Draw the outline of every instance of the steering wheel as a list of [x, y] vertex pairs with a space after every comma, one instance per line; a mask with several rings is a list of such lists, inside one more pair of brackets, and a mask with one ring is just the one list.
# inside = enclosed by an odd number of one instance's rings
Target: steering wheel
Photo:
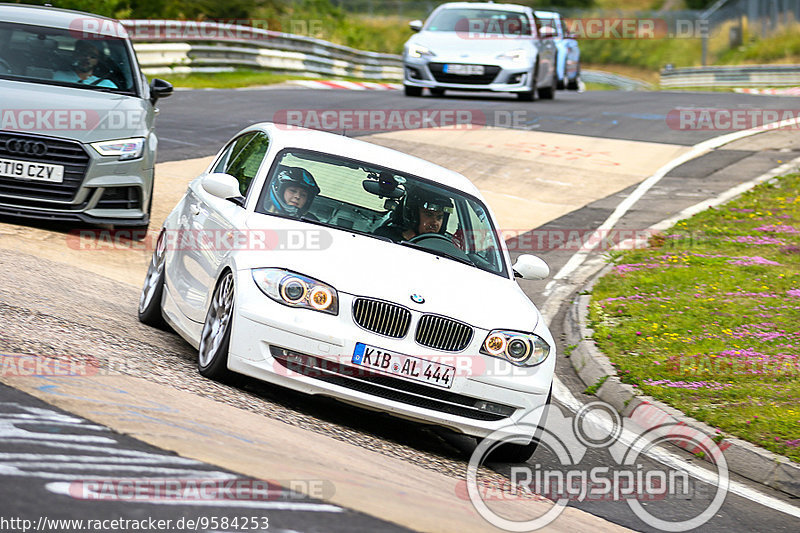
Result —
[[4, 59], [0, 58], [0, 71], [4, 70], [6, 72], [1, 72], [4, 74], [13, 72], [10, 66]]
[[443, 240], [450, 244], [453, 244], [451, 239], [448, 236], [437, 233], [424, 233], [415, 236], [407, 241], [410, 243], [417, 243], [421, 242], [425, 240], [432, 239]]

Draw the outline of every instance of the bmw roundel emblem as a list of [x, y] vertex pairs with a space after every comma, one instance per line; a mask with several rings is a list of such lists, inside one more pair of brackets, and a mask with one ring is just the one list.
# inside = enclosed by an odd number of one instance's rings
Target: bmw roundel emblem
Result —
[[412, 294], [410, 297], [412, 301], [419, 304], [423, 304], [425, 302], [425, 298], [418, 294]]

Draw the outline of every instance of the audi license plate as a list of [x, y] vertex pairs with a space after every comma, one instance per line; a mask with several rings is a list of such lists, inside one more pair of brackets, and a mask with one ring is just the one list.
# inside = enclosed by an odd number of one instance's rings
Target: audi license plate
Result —
[[449, 64], [445, 64], [443, 69], [445, 73], [451, 74], [462, 75], [484, 75], [484, 66], [482, 65]]
[[25, 180], [44, 181], [54, 183], [63, 183], [64, 167], [59, 165], [52, 165], [23, 161], [0, 159], [0, 177], [7, 177]]
[[406, 379], [444, 388], [451, 388], [455, 371], [455, 367], [430, 361], [412, 356], [395, 353], [379, 348], [357, 342], [352, 359], [352, 363], [372, 371], [391, 375]]

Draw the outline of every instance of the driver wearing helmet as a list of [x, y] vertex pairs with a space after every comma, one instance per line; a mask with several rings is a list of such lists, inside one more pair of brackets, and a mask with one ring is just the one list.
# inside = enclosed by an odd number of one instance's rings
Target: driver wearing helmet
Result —
[[421, 234], [432, 233], [444, 234], [449, 216], [453, 211], [453, 203], [451, 199], [436, 191], [414, 188], [408, 191], [402, 206], [402, 224], [392, 222], [376, 231], [376, 235], [389, 238], [395, 241], [409, 240]]
[[272, 205], [267, 212], [278, 213], [299, 218], [307, 213], [315, 197], [319, 194], [320, 190], [313, 177], [307, 170], [297, 167], [281, 166], [278, 174], [272, 181], [270, 185], [269, 199]]

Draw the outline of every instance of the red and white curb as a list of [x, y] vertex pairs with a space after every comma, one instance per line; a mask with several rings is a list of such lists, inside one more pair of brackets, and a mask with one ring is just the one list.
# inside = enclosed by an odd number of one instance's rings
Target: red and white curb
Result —
[[773, 88], [769, 89], [747, 88], [735, 88], [734, 92], [746, 94], [754, 94], [780, 96], [800, 96], [800, 87], [791, 87], [789, 88]]
[[390, 83], [364, 82], [336, 81], [317, 80], [294, 80], [289, 82], [290, 84], [313, 89], [328, 89], [351, 90], [397, 90], [402, 88], [402, 84]]

